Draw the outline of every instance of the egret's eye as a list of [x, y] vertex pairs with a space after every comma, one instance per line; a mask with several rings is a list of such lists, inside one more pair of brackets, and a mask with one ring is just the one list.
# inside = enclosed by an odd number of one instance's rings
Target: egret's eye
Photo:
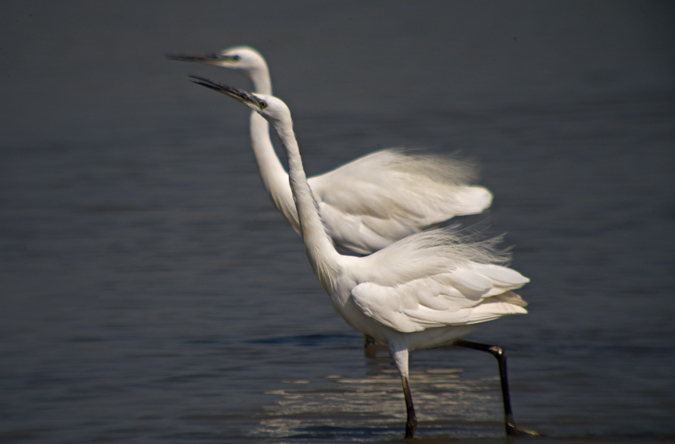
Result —
[[233, 61], [238, 61], [242, 58], [238, 55], [233, 55], [232, 58]]
[[260, 101], [259, 104], [260, 109], [264, 109], [267, 108], [268, 104], [264, 101]]

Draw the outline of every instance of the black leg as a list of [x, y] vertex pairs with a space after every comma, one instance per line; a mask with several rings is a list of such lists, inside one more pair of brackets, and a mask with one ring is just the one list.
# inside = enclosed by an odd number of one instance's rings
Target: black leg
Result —
[[417, 425], [417, 421], [414, 409], [408, 378], [404, 376], [401, 377], [403, 388], [405, 401], [406, 405], [407, 417], [405, 435], [405, 439], [413, 438], [414, 433]]
[[506, 358], [505, 354], [502, 348], [498, 346], [494, 346], [463, 340], [458, 340], [454, 345], [491, 353], [498, 361], [502, 394], [505, 419], [505, 424], [506, 434], [510, 436], [527, 435], [538, 435], [537, 432], [521, 429], [516, 426], [513, 415], [510, 398], [510, 393], [508, 385], [508, 380]]

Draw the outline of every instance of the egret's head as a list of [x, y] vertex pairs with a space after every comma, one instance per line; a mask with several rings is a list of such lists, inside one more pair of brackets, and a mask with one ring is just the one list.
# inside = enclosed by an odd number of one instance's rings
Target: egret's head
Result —
[[244, 71], [253, 71], [259, 69], [268, 69], [264, 58], [255, 49], [245, 46], [238, 46], [226, 49], [218, 53], [212, 54], [168, 54], [167, 56], [170, 60], [201, 63], [232, 69]]
[[270, 95], [250, 93], [200, 77], [194, 76], [190, 76], [190, 80], [194, 83], [214, 90], [229, 96], [242, 103], [260, 114], [271, 122], [291, 121], [291, 116], [290, 111], [283, 101]]
[[265, 61], [261, 54], [253, 48], [245, 46], [237, 46], [222, 51], [219, 55], [219, 58], [223, 61], [218, 66], [226, 67], [232, 69], [239, 70], [252, 71], [258, 69], [268, 69]]

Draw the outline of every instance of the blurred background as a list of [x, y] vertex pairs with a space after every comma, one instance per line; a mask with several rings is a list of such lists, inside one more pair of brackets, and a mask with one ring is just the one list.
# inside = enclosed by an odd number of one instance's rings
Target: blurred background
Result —
[[[420, 147], [476, 160], [482, 165], [479, 183], [494, 192], [494, 205], [486, 215], [462, 222], [487, 226], [486, 235], [506, 233], [505, 246], [513, 246], [513, 267], [533, 280], [520, 293], [529, 303], [530, 314], [484, 324], [468, 339], [501, 345], [508, 351], [515, 418], [523, 426], [547, 434], [546, 442], [660, 442], [675, 438], [674, 256], [675, 200], [675, 5], [666, 1], [472, 2], [334, 1], [217, 1], [84, 2], [4, 1], [0, 4], [0, 433], [0, 442], [396, 442], [402, 438], [405, 412], [398, 376], [385, 349], [364, 357], [362, 338], [338, 317], [309, 267], [299, 238], [271, 205], [260, 183], [248, 138], [248, 110], [223, 96], [187, 82], [190, 73], [249, 89], [243, 76], [217, 68], [169, 62], [163, 55], [172, 52], [213, 52], [242, 43], [260, 50], [270, 66], [275, 93], [291, 107], [307, 173], [318, 174], [371, 151], [391, 146]], [[474, 442], [504, 442], [496, 363], [489, 355], [450, 347], [413, 352], [411, 364], [421, 443], [458, 438]]]

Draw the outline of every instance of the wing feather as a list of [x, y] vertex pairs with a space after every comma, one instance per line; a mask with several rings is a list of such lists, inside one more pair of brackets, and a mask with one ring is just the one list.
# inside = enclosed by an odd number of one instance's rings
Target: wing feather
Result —
[[529, 280], [517, 272], [498, 265], [469, 263], [449, 272], [421, 278], [394, 286], [379, 285], [371, 282], [360, 284], [352, 289], [351, 296], [356, 305], [368, 316], [387, 326], [399, 331], [408, 332], [422, 331], [431, 328], [479, 323], [488, 321], [506, 315], [527, 313], [524, 300], [510, 290], [522, 287]]
[[493, 195], [483, 187], [467, 185], [475, 176], [475, 168], [469, 163], [460, 161], [452, 157], [401, 149], [386, 149], [362, 157], [324, 174], [310, 178], [309, 183], [319, 203], [320, 211], [330, 234], [338, 244], [362, 253], [375, 251], [397, 240], [459, 215], [477, 214], [490, 207]]

